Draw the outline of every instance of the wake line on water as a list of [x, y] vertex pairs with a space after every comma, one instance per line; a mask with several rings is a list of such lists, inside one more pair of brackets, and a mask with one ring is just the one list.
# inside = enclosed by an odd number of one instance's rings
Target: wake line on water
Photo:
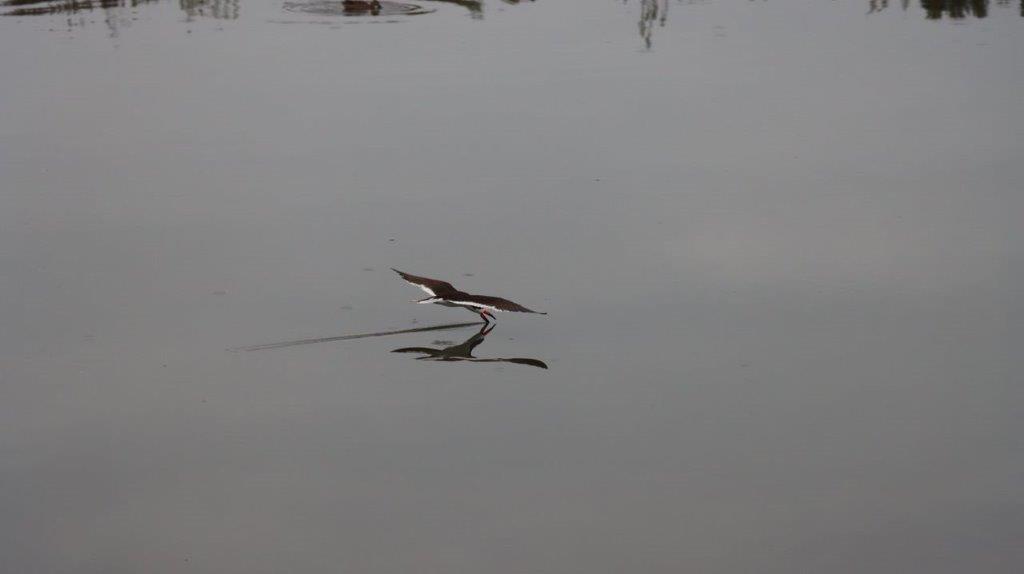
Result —
[[482, 322], [466, 322], [462, 323], [447, 324], [381, 332], [312, 338], [265, 344], [227, 349], [231, 352], [243, 352], [276, 349], [304, 345], [376, 337], [410, 333], [454, 329], [482, 324]]

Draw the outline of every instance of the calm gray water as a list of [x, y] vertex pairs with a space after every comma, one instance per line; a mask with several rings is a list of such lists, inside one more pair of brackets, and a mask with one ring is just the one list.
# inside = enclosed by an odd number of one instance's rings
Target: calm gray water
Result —
[[[1014, 573], [1024, 571], [1024, 232], [1024, 22], [1018, 2], [572, 1], [385, 3], [379, 10], [320, 0], [13, 2], [0, 6], [0, 317], [0, 573], [587, 573]], [[474, 321], [465, 310], [409, 304], [423, 295], [388, 268], [445, 279], [467, 291], [504, 296], [551, 315], [503, 315], [484, 339], [474, 326], [352, 339], [344, 337]], [[335, 339], [253, 352], [227, 349], [312, 338]], [[454, 347], [430, 361], [393, 349]]]

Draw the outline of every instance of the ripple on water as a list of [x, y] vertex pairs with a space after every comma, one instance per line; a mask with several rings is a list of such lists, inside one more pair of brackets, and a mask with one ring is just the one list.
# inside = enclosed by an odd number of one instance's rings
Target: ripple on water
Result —
[[314, 0], [303, 2], [286, 2], [284, 6], [285, 10], [296, 13], [302, 13], [323, 16], [347, 16], [351, 17], [416, 15], [430, 13], [434, 10], [417, 5], [383, 0], [375, 4], [366, 0]]

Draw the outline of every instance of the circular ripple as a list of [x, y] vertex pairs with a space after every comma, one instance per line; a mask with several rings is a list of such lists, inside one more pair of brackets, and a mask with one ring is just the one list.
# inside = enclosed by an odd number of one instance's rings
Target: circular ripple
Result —
[[306, 2], [286, 2], [284, 6], [285, 10], [296, 13], [303, 13], [324, 16], [346, 16], [350, 17], [373, 16], [393, 16], [426, 14], [434, 11], [418, 5], [387, 1], [381, 1], [375, 4], [367, 0], [315, 0]]

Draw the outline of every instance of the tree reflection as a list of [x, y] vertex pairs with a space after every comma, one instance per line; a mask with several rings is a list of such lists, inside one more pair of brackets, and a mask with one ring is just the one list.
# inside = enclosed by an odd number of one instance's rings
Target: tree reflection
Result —
[[[116, 26], [113, 22], [131, 20], [124, 15], [140, 5], [157, 3], [161, 0], [1, 0], [0, 6], [13, 8], [2, 13], [3, 16], [17, 16], [70, 15], [90, 12], [96, 10], [104, 10], [105, 22], [112, 27], [112, 34], [116, 36]], [[239, 0], [179, 0], [179, 6], [185, 13], [188, 21], [200, 17], [219, 19], [236, 19], [239, 15]], [[69, 19], [68, 23], [69, 27], [74, 26], [83, 22]]]
[[[135, 18], [134, 9], [138, 6], [157, 3], [163, 0], [0, 0], [0, 5], [6, 9], [0, 15], [18, 17], [25, 16], [68, 15], [67, 27], [80, 26], [93, 21], [83, 17], [72, 18], [73, 15], [97, 11], [103, 11], [105, 22], [115, 37], [118, 26], [129, 24]], [[992, 4], [1007, 9], [1015, 2], [1019, 4], [1019, 15], [1024, 18], [1024, 0], [898, 0], [867, 0], [868, 14], [883, 12], [892, 4], [900, 6], [904, 11], [920, 9], [925, 18], [932, 20], [948, 19], [989, 18]], [[713, 0], [636, 0], [640, 12], [637, 24], [638, 32], [645, 48], [652, 49], [655, 28], [666, 27], [670, 3], [687, 4], [709, 2]], [[240, 0], [178, 0], [179, 7], [184, 12], [186, 21], [204, 18], [227, 20], [237, 19], [240, 15]], [[383, 15], [388, 12], [382, 5], [406, 6], [399, 3], [378, 2], [374, 0], [323, 0], [320, 4], [337, 6], [336, 14], [344, 15]], [[453, 4], [466, 9], [473, 19], [484, 19], [484, 0], [424, 0], [428, 2]], [[499, 0], [505, 4], [514, 5], [533, 0]], [[285, 10], [299, 2], [283, 2]], [[307, 1], [302, 4], [318, 4]], [[627, 4], [632, 0], [621, 0]]]
[[[869, 8], [868, 12], [871, 13], [879, 12], [887, 8], [889, 4], [889, 0], [868, 0], [869, 4]], [[903, 10], [907, 10], [909, 6], [910, 0], [899, 0]]]
[[668, 13], [668, 0], [640, 0], [641, 13], [638, 26], [640, 35], [647, 49], [652, 48], [653, 34], [653, 30], [656, 24], [661, 27], [666, 24]]
[[[989, 14], [990, 0], [920, 0], [920, 7], [926, 19], [961, 19], [969, 17], [986, 18]], [[639, 34], [647, 50], [652, 49], [654, 29], [666, 25], [670, 0], [638, 0], [640, 15], [638, 26]], [[868, 13], [878, 13], [889, 7], [890, 0], [868, 0]], [[912, 0], [893, 0], [895, 4], [897, 1], [903, 10], [909, 10]], [[993, 0], [997, 6], [1008, 7], [1013, 0]], [[1020, 14], [1024, 18], [1024, 0], [1019, 0]], [[699, 0], [677, 0], [677, 3], [695, 3]], [[507, 2], [516, 0], [503, 0]]]
[[238, 18], [240, 13], [239, 0], [179, 0], [179, 5], [186, 15], [187, 19], [191, 20], [204, 17], [216, 19], [233, 20]]
[[[920, 6], [927, 19], [937, 20], [945, 18], [954, 19], [964, 19], [972, 16], [979, 19], [988, 17], [990, 0], [920, 0]], [[886, 9], [889, 4], [889, 0], [869, 0], [869, 13], [879, 12]], [[1008, 7], [1012, 0], [995, 0], [995, 4], [999, 6]], [[909, 0], [900, 0], [902, 9], [907, 10], [909, 6]], [[1024, 18], [1024, 0], [1019, 0], [1020, 14]]]
[[972, 15], [978, 18], [985, 18], [988, 14], [988, 0], [921, 0], [921, 6], [925, 10], [927, 19], [940, 19], [945, 15], [954, 19], [961, 19], [966, 17]]
[[90, 11], [96, 9], [129, 8], [144, 4], [156, 2], [160, 0], [60, 0], [56, 1], [50, 0], [4, 0], [0, 5], [7, 7], [16, 7], [4, 13], [5, 16], [25, 16], [59, 14], [71, 14], [83, 11]]

